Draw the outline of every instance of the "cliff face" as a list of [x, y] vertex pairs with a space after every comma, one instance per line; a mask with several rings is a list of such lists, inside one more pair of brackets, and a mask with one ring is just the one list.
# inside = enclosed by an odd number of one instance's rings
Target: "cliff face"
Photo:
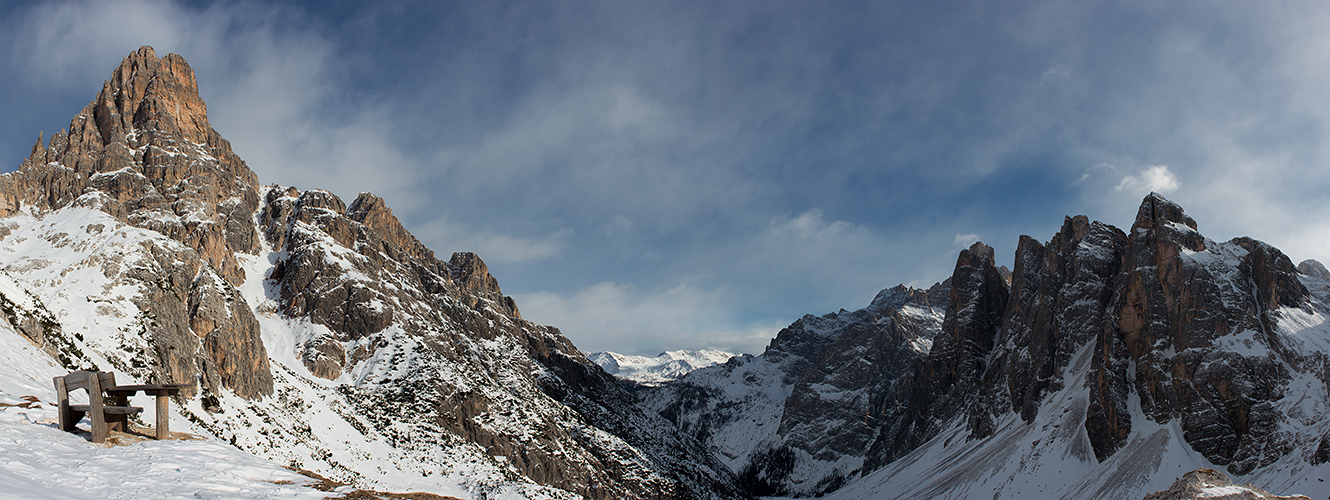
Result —
[[780, 331], [761, 356], [741, 355], [723, 364], [696, 370], [673, 382], [636, 392], [640, 400], [673, 422], [681, 432], [711, 446], [738, 475], [741, 485], [753, 495], [815, 495], [836, 490], [864, 469], [865, 451], [889, 431], [885, 423], [900, 421], [914, 382], [911, 370], [927, 354], [953, 298], [950, 280], [925, 290], [899, 286], [881, 291], [868, 307], [855, 311], [842, 311], [818, 317], [807, 315]]
[[116, 279], [142, 282], [146, 292], [132, 298], [148, 317], [144, 332], [158, 348], [138, 374], [171, 382], [203, 381], [199, 389], [208, 392], [226, 389], [251, 399], [271, 394], [273, 387], [267, 358], [252, 311], [238, 300], [235, 287], [246, 280], [236, 256], [259, 252], [253, 215], [258, 206], [257, 178], [209, 125], [192, 70], [179, 55], [159, 58], [146, 46], [127, 56], [91, 103], [45, 145], [40, 138], [18, 170], [0, 177], [0, 216], [14, 215], [23, 207], [43, 212], [81, 206], [105, 212], [117, 221], [161, 234], [181, 245], [144, 242], [151, 261], [147, 267], [107, 271], [121, 274]]
[[[1070, 217], [1047, 243], [1021, 236], [1010, 274], [997, 267], [991, 249], [981, 243], [961, 252], [949, 284], [944, 318], [907, 336], [888, 333], [906, 322], [868, 319], [867, 310], [825, 316], [820, 330], [805, 327], [818, 319], [808, 316], [783, 330], [764, 355], [744, 362], [703, 369], [640, 396], [677, 425], [722, 453], [754, 494], [815, 495], [852, 485], [836, 495], [956, 496], [967, 490], [1068, 497], [1139, 494], [1170, 453], [1198, 466], [1219, 466], [1236, 475], [1260, 478], [1297, 477], [1326, 460], [1330, 431], [1318, 415], [1330, 415], [1324, 400], [1330, 332], [1325, 309], [1330, 300], [1329, 272], [1313, 260], [1296, 267], [1277, 249], [1247, 237], [1220, 243], [1205, 238], [1180, 206], [1154, 193], [1144, 199], [1130, 232], [1082, 216]], [[727, 409], [754, 401], [779, 401], [780, 417], [767, 422], [728, 417]], [[849, 400], [862, 425], [826, 406], [807, 402]], [[1054, 466], [1078, 471], [1084, 478], [1041, 477], [1039, 469]], [[726, 440], [735, 435], [756, 435], [769, 445], [741, 448]], [[842, 387], [869, 387], [863, 399]], [[849, 318], [856, 313], [865, 319], [827, 323], [828, 318]], [[850, 378], [860, 385], [828, 383]]]
[[[1118, 324], [1103, 331], [1101, 345], [1112, 343], [1121, 347], [1106, 350], [1099, 356], [1104, 378], [1136, 380], [1130, 391], [1140, 396], [1141, 409], [1147, 418], [1160, 423], [1180, 418], [1186, 441], [1215, 465], [1225, 465], [1232, 474], [1245, 474], [1262, 465], [1268, 465], [1292, 449], [1276, 436], [1279, 417], [1273, 410], [1291, 376], [1289, 369], [1303, 366], [1300, 356], [1285, 346], [1274, 325], [1279, 309], [1305, 306], [1310, 296], [1291, 261], [1276, 249], [1249, 238], [1236, 238], [1223, 244], [1207, 240], [1196, 231], [1196, 223], [1176, 205], [1153, 193], [1143, 202], [1123, 253], [1123, 268], [1115, 283], [1117, 289], [1111, 311]], [[1115, 419], [1106, 415], [1091, 427], [1109, 431], [1091, 433], [1097, 456], [1106, 456], [1118, 448], [1131, 423], [1119, 412]], [[1093, 401], [1100, 407], [1124, 407], [1126, 393], [1107, 391]], [[1233, 349], [1235, 340], [1252, 349]]]
[[191, 67], [177, 54], [159, 57], [147, 46], [126, 57], [93, 101], [46, 144], [40, 139], [19, 169], [0, 178], [0, 264], [12, 278], [33, 292], [27, 297], [0, 297], [5, 319], [66, 366], [114, 369], [137, 381], [201, 382], [178, 408], [196, 427], [256, 454], [376, 489], [409, 488], [456, 495], [546, 498], [736, 498], [733, 474], [700, 446], [642, 407], [554, 328], [525, 322], [478, 255], [461, 252], [442, 262], [400, 223], [384, 199], [364, 192], [349, 204], [327, 191], [263, 185], [209, 124]]

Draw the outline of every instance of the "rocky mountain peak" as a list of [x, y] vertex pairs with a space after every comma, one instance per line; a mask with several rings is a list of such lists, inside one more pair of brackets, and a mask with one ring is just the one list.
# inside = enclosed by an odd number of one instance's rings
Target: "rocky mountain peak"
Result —
[[995, 266], [995, 256], [993, 248], [981, 242], [976, 242], [968, 249], [961, 253], [960, 258], [969, 266], [978, 266], [985, 265], [991, 267]]
[[496, 279], [489, 273], [486, 265], [477, 254], [470, 252], [458, 252], [453, 254], [448, 264], [452, 280], [458, 287], [475, 295], [495, 302], [516, 318], [520, 318], [520, 314], [514, 301], [509, 297], [503, 296]]
[[273, 382], [257, 321], [248, 305], [235, 299], [246, 277], [236, 255], [256, 254], [261, 247], [253, 216], [258, 207], [257, 177], [231, 149], [230, 144], [211, 128], [192, 69], [183, 58], [173, 53], [159, 59], [151, 47], [143, 47], [127, 56], [104, 83], [97, 96], [43, 146], [41, 138], [18, 170], [0, 176], [0, 217], [27, 211], [39, 215], [72, 207], [102, 211], [120, 224], [141, 228], [165, 237], [145, 241], [139, 267], [107, 266], [105, 276], [138, 288], [139, 293], [129, 298], [144, 315], [143, 334], [157, 345], [156, 355], [137, 360], [137, 377], [172, 382], [203, 381], [198, 388], [209, 394], [225, 388], [245, 398], [257, 398], [272, 393]]
[[1132, 228], [1134, 233], [1139, 229], [1149, 230], [1169, 222], [1183, 225], [1195, 231], [1197, 227], [1195, 220], [1185, 214], [1181, 206], [1167, 199], [1162, 195], [1156, 192], [1151, 192], [1143, 200]]
[[112, 79], [106, 82], [99, 98], [108, 108], [114, 106], [123, 120], [121, 127], [175, 132], [179, 138], [196, 143], [207, 143], [211, 127], [208, 122], [206, 106], [199, 96], [197, 82], [191, 67], [182, 57], [173, 53], [159, 59], [151, 47], [145, 46], [127, 56], [113, 73]]
[[912, 305], [926, 307], [939, 307], [946, 310], [947, 304], [947, 294], [949, 290], [940, 289], [943, 283], [937, 283], [930, 289], [926, 290], [904, 285], [898, 285], [880, 291], [868, 306], [869, 311], [882, 311], [888, 309], [899, 309], [905, 305]]
[[385, 243], [385, 249], [393, 259], [403, 260], [396, 255], [401, 254], [422, 260], [431, 261], [435, 259], [435, 254], [410, 233], [393, 214], [392, 210], [382, 198], [367, 192], [362, 192], [346, 211], [348, 217], [364, 225]]
[[1307, 276], [1324, 279], [1330, 279], [1330, 271], [1323, 264], [1316, 260], [1312, 259], [1308, 259], [1303, 261], [1297, 265], [1297, 268], [1300, 273]]

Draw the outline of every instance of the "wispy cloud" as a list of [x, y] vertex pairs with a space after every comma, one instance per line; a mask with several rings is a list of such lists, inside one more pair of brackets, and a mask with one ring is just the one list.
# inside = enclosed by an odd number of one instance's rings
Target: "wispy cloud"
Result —
[[779, 216], [772, 219], [770, 225], [770, 233], [772, 237], [780, 239], [791, 239], [797, 242], [802, 242], [812, 239], [820, 238], [827, 239], [833, 238], [856, 229], [854, 225], [845, 221], [825, 222], [821, 210], [813, 209], [792, 218]]
[[1079, 184], [1083, 183], [1094, 175], [1100, 172], [1109, 173], [1116, 172], [1117, 168], [1113, 164], [1105, 162], [1099, 162], [1087, 168], [1082, 174], [1075, 184]]
[[741, 321], [734, 316], [731, 292], [721, 289], [705, 290], [686, 284], [680, 284], [669, 288], [644, 290], [632, 284], [603, 282], [565, 294], [544, 292], [514, 295], [525, 318], [538, 322], [559, 326], [562, 332], [580, 346], [593, 346], [597, 349], [624, 353], [654, 355], [660, 351], [677, 346], [687, 346], [754, 353], [760, 353], [767, 343], [783, 325]]
[[[437, 252], [447, 252], [465, 251], [477, 253], [488, 265], [521, 263], [539, 261], [557, 257], [567, 247], [574, 233], [572, 228], [562, 227], [534, 237], [498, 231], [492, 228], [477, 228], [465, 222], [454, 222], [447, 215], [415, 227], [414, 234]], [[446, 260], [447, 253], [439, 256]]]
[[[31, 147], [35, 111], [65, 119], [85, 104], [120, 58], [143, 43], [184, 55], [195, 68], [214, 124], [265, 182], [329, 189], [346, 198], [366, 189], [385, 197], [403, 222], [439, 253], [479, 250], [509, 292], [557, 307], [581, 307], [590, 326], [595, 296], [638, 311], [674, 311], [699, 321], [681, 332], [747, 332], [811, 313], [865, 305], [875, 291], [902, 281], [929, 284], [951, 273], [955, 246], [980, 234], [1005, 259], [1022, 233], [1046, 239], [1068, 214], [1082, 213], [1114, 225], [1130, 224], [1141, 196], [1152, 189], [1176, 198], [1213, 238], [1250, 234], [1301, 257], [1330, 261], [1322, 235], [1330, 222], [1330, 107], [1327, 31], [1318, 22], [1330, 13], [1325, 4], [1122, 4], [1111, 10], [1074, 2], [940, 6], [927, 3], [497, 3], [491, 2], [348, 3], [318, 10], [255, 1], [196, 4], [163, 0], [27, 2], [0, 12], [0, 37], [9, 47], [0, 100], [10, 119], [1, 125], [0, 154], [17, 159]], [[680, 333], [679, 348], [706, 336]]]
[[971, 233], [969, 234], [957, 234], [954, 239], [954, 246], [958, 248], [967, 248], [971, 246], [976, 242], [980, 241], [980, 237], [976, 234]]
[[1138, 194], [1153, 192], [1164, 194], [1170, 193], [1180, 188], [1180, 183], [1175, 175], [1164, 165], [1144, 167], [1138, 175], [1124, 177], [1115, 188], [1116, 191]]

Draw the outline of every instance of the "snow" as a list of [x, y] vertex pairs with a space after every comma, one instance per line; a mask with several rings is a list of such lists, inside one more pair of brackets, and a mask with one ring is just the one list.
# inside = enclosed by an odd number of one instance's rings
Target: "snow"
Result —
[[215, 498], [222, 499], [323, 499], [328, 494], [306, 486], [308, 478], [214, 440], [141, 441], [122, 446], [99, 447], [78, 434], [62, 432], [51, 421], [55, 412], [50, 410], [20, 412], [12, 407], [0, 409], [0, 485], [0, 499], [64, 498], [89, 499]]
[[[483, 447], [454, 438], [426, 417], [413, 422], [372, 420], [352, 398], [374, 399], [373, 384], [389, 379], [414, 379], [428, 373], [466, 388], [468, 379], [444, 366], [427, 366], [418, 354], [420, 343], [395, 326], [345, 346], [380, 346], [334, 381], [312, 377], [299, 359], [298, 345], [330, 332], [306, 319], [285, 318], [275, 313], [277, 292], [264, 279], [282, 254], [265, 248], [258, 256], [238, 255], [248, 280], [238, 289], [257, 317], [275, 381], [274, 395], [253, 402], [224, 391], [219, 396], [223, 413], [209, 413], [198, 399], [172, 404], [171, 429], [205, 436], [203, 441], [146, 442], [106, 449], [52, 428], [50, 410], [0, 408], [0, 444], [11, 438], [17, 444], [0, 450], [0, 482], [23, 490], [0, 488], [0, 499], [14, 491], [18, 498], [66, 497], [73, 498], [323, 498], [325, 494], [297, 485], [283, 485], [265, 481], [305, 481], [282, 466], [302, 467], [333, 479], [380, 491], [419, 491], [465, 498], [511, 499], [575, 497], [570, 493], [522, 481], [509, 464], [490, 456]], [[155, 382], [133, 362], [149, 355], [144, 323], [152, 318], [132, 301], [153, 284], [125, 278], [128, 273], [146, 277], [160, 273], [151, 249], [182, 251], [184, 246], [154, 231], [128, 226], [102, 212], [86, 208], [67, 208], [54, 211], [27, 210], [0, 221], [9, 231], [0, 242], [0, 292], [18, 311], [57, 322], [75, 363], [115, 372], [119, 383]], [[29, 394], [48, 404], [54, 398], [51, 377], [69, 372], [0, 321], [0, 403], [27, 404], [21, 397]], [[494, 415], [490, 421], [497, 426], [515, 426], [518, 435], [549, 415]], [[83, 486], [59, 486], [42, 468], [90, 477]], [[145, 408], [141, 421], [155, 422], [153, 398], [139, 394], [130, 403]], [[517, 345], [495, 345], [478, 351], [517, 353]], [[146, 468], [143, 481], [131, 482], [127, 467]], [[531, 398], [533, 394], [490, 395], [496, 401]], [[592, 438], [613, 443], [618, 437], [597, 435], [598, 430], [587, 430]], [[328, 250], [352, 256], [328, 239]]]
[[[89, 442], [86, 436], [58, 430], [53, 377], [69, 373], [5, 323], [0, 323], [0, 410], [0, 488], [0, 499], [66, 498], [77, 499], [229, 498], [234, 499], [322, 499], [328, 494], [306, 487], [308, 478], [214, 440], [141, 441], [122, 446], [102, 446]], [[14, 281], [0, 278], [0, 292], [8, 297], [15, 296]], [[89, 423], [85, 417], [79, 428], [87, 430]]]
[[[681, 415], [680, 419], [691, 419], [689, 425], [710, 427], [713, 433], [708, 442], [722, 462], [733, 471], [742, 468], [758, 446], [771, 441], [779, 428], [786, 401], [793, 390], [793, 385], [782, 383], [784, 366], [766, 356], [742, 355], [724, 364], [696, 370], [683, 378], [688, 384], [698, 387], [709, 393], [718, 393], [723, 396], [708, 401], [712, 413], [725, 414], [732, 419], [724, 423], [696, 421], [697, 413]], [[667, 402], [670, 398], [658, 397], [643, 402], [649, 407]], [[657, 412], [662, 408], [652, 407]]]
[[[1088, 398], [1086, 380], [1093, 344], [1085, 344], [1064, 371], [1065, 388], [1045, 398], [1033, 422], [1026, 423], [1012, 413], [1000, 421], [993, 436], [979, 440], [968, 440], [962, 419], [953, 421], [948, 429], [904, 457], [824, 497], [832, 500], [914, 498], [972, 499], [1017, 498], [1139, 498], [1150, 492], [1165, 490], [1183, 473], [1203, 467], [1224, 470], [1194, 451], [1184, 440], [1179, 418], [1160, 424], [1145, 418], [1135, 391], [1130, 396], [1131, 432], [1124, 446], [1102, 463], [1096, 461], [1083, 425]], [[1280, 413], [1288, 416], [1280, 431], [1303, 450], [1330, 430], [1330, 404], [1325, 383], [1313, 373], [1294, 372], [1284, 397], [1277, 403]], [[1301, 451], [1295, 451], [1247, 476], [1234, 476], [1234, 482], [1252, 484], [1276, 494], [1305, 494], [1315, 498], [1330, 495], [1330, 484], [1318, 480], [1330, 477], [1330, 464], [1310, 465]], [[1284, 309], [1277, 314], [1282, 335], [1310, 339], [1307, 344], [1324, 342], [1330, 328], [1302, 309]], [[1250, 331], [1221, 338], [1221, 349], [1251, 355], [1266, 355], [1266, 350]]]
[[1201, 489], [1197, 494], [1197, 498], [1208, 498], [1221, 497], [1229, 495], [1239, 495], [1245, 493], [1250, 493], [1259, 497], [1253, 490], [1240, 486], [1233, 485], [1231, 486], [1212, 486]]
[[655, 357], [628, 355], [605, 351], [586, 354], [587, 358], [618, 378], [632, 381], [647, 386], [653, 386], [679, 378], [695, 370], [726, 362], [736, 354], [714, 350], [676, 350], [664, 352]]

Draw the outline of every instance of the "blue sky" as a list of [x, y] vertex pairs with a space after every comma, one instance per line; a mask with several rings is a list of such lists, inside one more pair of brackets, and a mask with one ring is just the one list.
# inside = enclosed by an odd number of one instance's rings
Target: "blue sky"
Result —
[[109, 0], [1, 3], [0, 159], [6, 172], [17, 167], [40, 131], [55, 133], [89, 101], [122, 57], [142, 44], [183, 55], [195, 69], [213, 124], [265, 183], [329, 190], [348, 200], [363, 190], [382, 195], [413, 232], [444, 258], [455, 251], [477, 251], [528, 319], [557, 326], [582, 349], [648, 354], [684, 347], [760, 352], [776, 331], [801, 315], [864, 307], [878, 290], [901, 283], [925, 287], [950, 275], [957, 250], [982, 239], [1009, 265], [1020, 234], [1048, 240], [1068, 215], [1080, 214], [1126, 228], [1144, 194], [1154, 189], [1182, 204], [1211, 239], [1251, 236], [1282, 248], [1294, 260], [1330, 260], [1330, 37], [1330, 4], [1311, 2], [433, 2], [194, 2]]

